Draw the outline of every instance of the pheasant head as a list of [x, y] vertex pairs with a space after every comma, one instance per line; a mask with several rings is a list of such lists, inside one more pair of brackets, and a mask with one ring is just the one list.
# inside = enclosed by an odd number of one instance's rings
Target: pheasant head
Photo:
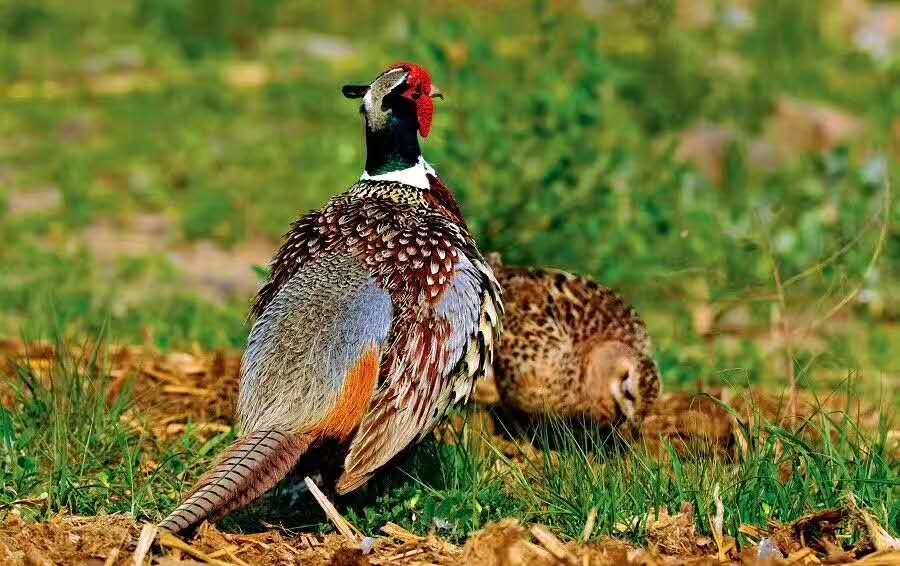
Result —
[[412, 63], [400, 62], [390, 66], [368, 85], [344, 85], [343, 90], [344, 97], [363, 100], [359, 111], [365, 116], [367, 151], [366, 172], [371, 175], [378, 175], [414, 166], [421, 156], [418, 137], [426, 138], [430, 132], [435, 108], [433, 98], [443, 98], [441, 92], [432, 84], [430, 74], [422, 67]]
[[631, 424], [639, 424], [649, 412], [660, 393], [660, 381], [659, 371], [654, 361], [648, 356], [620, 342], [611, 341], [602, 343], [592, 350], [586, 360], [585, 386], [587, 396], [593, 400], [597, 411], [614, 414], [603, 416], [623, 418]]

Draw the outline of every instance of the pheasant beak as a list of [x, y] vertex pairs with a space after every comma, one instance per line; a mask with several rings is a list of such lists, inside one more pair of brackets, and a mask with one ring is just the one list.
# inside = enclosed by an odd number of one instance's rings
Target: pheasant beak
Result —
[[345, 97], [349, 99], [354, 99], [363, 98], [369, 90], [369, 85], [346, 85], [342, 87], [342, 92]]
[[444, 96], [442, 92], [436, 86], [432, 85], [431, 84], [429, 95], [430, 98], [439, 98], [443, 100]]

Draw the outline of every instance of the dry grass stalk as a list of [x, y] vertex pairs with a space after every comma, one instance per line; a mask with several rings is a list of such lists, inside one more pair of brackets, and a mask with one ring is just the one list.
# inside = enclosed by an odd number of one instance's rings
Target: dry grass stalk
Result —
[[159, 544], [164, 547], [177, 549], [195, 558], [216, 566], [234, 566], [233, 563], [221, 561], [197, 549], [173, 535], [167, 532], [162, 532], [159, 538]]
[[874, 519], [871, 514], [859, 507], [855, 499], [851, 497], [849, 501], [850, 510], [854, 513], [865, 526], [868, 532], [873, 545], [878, 552], [900, 552], [900, 539], [892, 536]]
[[856, 563], [865, 566], [895, 566], [900, 563], [900, 551], [890, 551], [888, 552], [879, 552], [868, 556], [858, 561]]
[[135, 550], [133, 554], [133, 562], [135, 566], [142, 566], [146, 556], [156, 536], [158, 530], [156, 525], [147, 523], [142, 527]]
[[[519, 542], [525, 550], [526, 549], [538, 557], [541, 561], [548, 562], [557, 562], [558, 560], [552, 553], [540, 546], [529, 541], [523, 541]], [[516, 558], [516, 549], [515, 547], [511, 549], [511, 557], [514, 557], [509, 561], [514, 564], [520, 564], [525, 563], [524, 559], [520, 557], [517, 561]]]
[[356, 529], [341, 515], [330, 501], [312, 480], [307, 476], [304, 481], [309, 490], [340, 534], [341, 534], [351, 542], [355, 544], [359, 544], [360, 538]]
[[107, 556], [104, 562], [104, 566], [113, 566], [118, 558], [120, 551], [120, 547], [118, 546], [112, 549]]
[[[764, 242], [772, 264], [774, 281], [776, 289], [775, 297], [778, 303], [781, 335], [784, 342], [789, 384], [789, 415], [793, 422], [796, 418], [796, 371], [794, 365], [794, 351], [793, 346], [794, 332], [790, 324], [784, 290], [787, 285], [792, 284], [810, 275], [818, 272], [848, 251], [862, 237], [861, 233], [849, 243], [836, 252], [832, 256], [784, 282], [768, 235], [764, 230]], [[881, 212], [883, 217], [874, 251], [862, 276], [856, 286], [822, 316], [797, 333], [809, 335], [842, 310], [859, 295], [883, 252], [886, 244], [889, 229], [892, 197], [892, 187], [888, 176], [884, 183], [884, 203]]]
[[884, 183], [884, 202], [882, 211], [883, 217], [878, 240], [872, 256], [859, 283], [823, 316], [812, 323], [807, 330], [811, 332], [826, 322], [843, 309], [846, 305], [857, 297], [882, 254], [887, 241], [888, 233], [890, 225], [890, 220], [892, 197], [892, 187], [889, 176], [886, 176]]
[[392, 563], [397, 562], [401, 560], [407, 559], [425, 553], [425, 550], [420, 548], [416, 548], [387, 557], [384, 561], [384, 563]]
[[179, 385], [168, 385], [163, 386], [162, 391], [166, 393], [190, 395], [206, 397], [214, 396], [215, 392], [211, 390], [194, 387]]
[[764, 239], [767, 251], [772, 264], [773, 277], [776, 290], [776, 296], [778, 304], [778, 315], [780, 323], [780, 332], [784, 345], [786, 369], [788, 373], [789, 391], [789, 418], [792, 423], [796, 417], [796, 374], [794, 363], [793, 335], [787, 308], [786, 299], [780, 269], [767, 232], [763, 231], [765, 235]]
[[231, 545], [209, 554], [210, 557], [217, 558], [220, 556], [226, 556], [233, 562], [241, 566], [250, 566], [248, 563], [240, 559], [237, 555], [241, 548], [235, 545]]
[[[190, 426], [194, 431], [202, 433], [202, 432], [225, 433], [229, 432], [232, 426], [218, 423], [206, 422], [192, 423]], [[189, 425], [182, 423], [171, 423], [166, 426], [166, 433], [169, 435], [173, 435], [182, 433], [189, 429]]]
[[423, 538], [410, 532], [402, 527], [392, 522], [388, 522], [380, 529], [383, 533], [389, 536], [400, 540], [405, 543], [414, 542], [418, 542], [424, 540]]
[[142, 367], [141, 373], [150, 377], [176, 386], [181, 384], [181, 380], [176, 376], [166, 372], [158, 370], [152, 367]]
[[718, 550], [718, 560], [723, 563], [728, 561], [728, 554], [734, 547], [734, 542], [726, 538], [724, 534], [724, 506], [720, 494], [720, 487], [717, 483], [714, 488], [714, 492], [713, 496], [716, 510], [715, 516], [710, 521], [711, 530]]
[[557, 559], [566, 564], [573, 566], [578, 566], [578, 560], [555, 535], [542, 525], [533, 525], [530, 530], [531, 533], [541, 544], [545, 548]]
[[789, 555], [788, 555], [786, 560], [790, 564], [821, 564], [821, 561], [818, 559], [810, 548], [805, 547]]
[[586, 542], [590, 537], [595, 527], [598, 513], [598, 509], [595, 507], [589, 511], [583, 531], [581, 537], [581, 542]]

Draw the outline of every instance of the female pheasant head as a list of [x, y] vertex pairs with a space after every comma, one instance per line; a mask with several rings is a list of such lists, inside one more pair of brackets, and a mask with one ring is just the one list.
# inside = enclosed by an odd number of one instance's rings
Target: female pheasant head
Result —
[[603, 342], [592, 350], [588, 356], [585, 376], [587, 395], [593, 397], [598, 409], [609, 407], [609, 399], [612, 398], [615, 413], [631, 424], [639, 424], [649, 412], [660, 393], [660, 381], [659, 371], [654, 361], [648, 356], [618, 341]]
[[368, 85], [347, 85], [343, 87], [343, 95], [348, 98], [363, 100], [360, 110], [365, 116], [367, 152], [366, 175], [376, 176], [413, 167], [418, 163], [421, 156], [418, 139], [419, 134], [425, 139], [430, 132], [434, 113], [434, 98], [444, 98], [439, 90], [432, 84], [430, 74], [423, 68], [412, 63], [401, 62], [391, 66]]

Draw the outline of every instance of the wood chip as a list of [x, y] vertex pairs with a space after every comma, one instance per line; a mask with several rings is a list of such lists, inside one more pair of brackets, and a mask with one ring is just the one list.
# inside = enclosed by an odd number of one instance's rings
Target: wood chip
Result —
[[740, 524], [738, 531], [748, 537], [752, 539], [758, 540], [766, 536], [766, 532], [760, 528], [756, 526], [747, 524]]
[[120, 551], [120, 547], [114, 547], [109, 553], [106, 558], [104, 562], [104, 566], [111, 566], [115, 563], [118, 558]]
[[143, 525], [133, 556], [133, 562], [135, 566], [142, 566], [146, 556], [156, 536], [158, 528], [155, 524], [148, 523]]
[[[207, 432], [226, 433], [230, 431], [232, 427], [221, 423], [202, 422], [189, 425], [191, 429], [199, 433]], [[189, 427], [186, 423], [173, 423], [166, 426], [166, 434], [175, 434], [185, 432]]]
[[221, 548], [208, 554], [209, 557], [213, 558], [217, 558], [227, 554], [238, 549], [238, 545], [229, 545], [229, 546]]
[[547, 562], [553, 560], [553, 561], [557, 560], [549, 551], [529, 541], [522, 540], [520, 543], [523, 547], [539, 557], [540, 557], [540, 560]]
[[316, 538], [308, 534], [302, 534], [302, 532], [299, 536], [300, 544], [301, 548], [313, 548], [321, 544]]
[[394, 562], [422, 554], [426, 551], [421, 548], [417, 548], [398, 554], [387, 557], [383, 562], [388, 563]]
[[895, 566], [900, 563], [900, 551], [891, 551], [887, 552], [876, 552], [858, 561], [858, 564], [866, 566]]
[[578, 561], [575, 555], [570, 552], [561, 541], [546, 528], [542, 525], [533, 525], [530, 530], [531, 534], [537, 539], [539, 543], [551, 553], [556, 559], [573, 566], [578, 566]]
[[355, 544], [359, 544], [360, 539], [355, 529], [337, 510], [315, 483], [307, 476], [304, 481], [310, 491], [323, 510], [339, 532], [350, 541]]
[[869, 536], [876, 550], [881, 552], [894, 551], [900, 551], [900, 539], [891, 535], [874, 519], [871, 514], [858, 506], [855, 498], [850, 498], [850, 507], [860, 518], [865, 525], [869, 533]]
[[31, 566], [52, 566], [52, 564], [35, 546], [29, 546], [25, 552], [25, 563]]
[[786, 560], [791, 564], [814, 564], [821, 563], [810, 548], [805, 547], [800, 550], [790, 554]]
[[269, 550], [271, 547], [270, 545], [252, 536], [244, 535], [232, 535], [233, 540], [247, 542], [255, 544], [265, 550]]
[[212, 557], [205, 553], [197, 549], [168, 532], [164, 532], [160, 534], [159, 541], [160, 545], [165, 547], [178, 549], [185, 553], [198, 559], [206, 562], [215, 566], [234, 566], [233, 563], [222, 561]]
[[382, 526], [380, 530], [387, 535], [405, 542], [419, 542], [424, 538], [414, 534], [400, 526], [392, 522], [389, 522]]
[[181, 384], [183, 382], [177, 376], [161, 371], [155, 369], [151, 367], [145, 367], [141, 369], [141, 373], [158, 380], [177, 385]]
[[581, 537], [581, 541], [585, 542], [589, 539], [593, 532], [596, 525], [596, 521], [598, 513], [598, 509], [595, 507], [589, 511], [583, 531]]
[[208, 389], [179, 385], [167, 385], [162, 387], [162, 391], [165, 393], [189, 395], [195, 396], [210, 397], [215, 395], [215, 392]]

